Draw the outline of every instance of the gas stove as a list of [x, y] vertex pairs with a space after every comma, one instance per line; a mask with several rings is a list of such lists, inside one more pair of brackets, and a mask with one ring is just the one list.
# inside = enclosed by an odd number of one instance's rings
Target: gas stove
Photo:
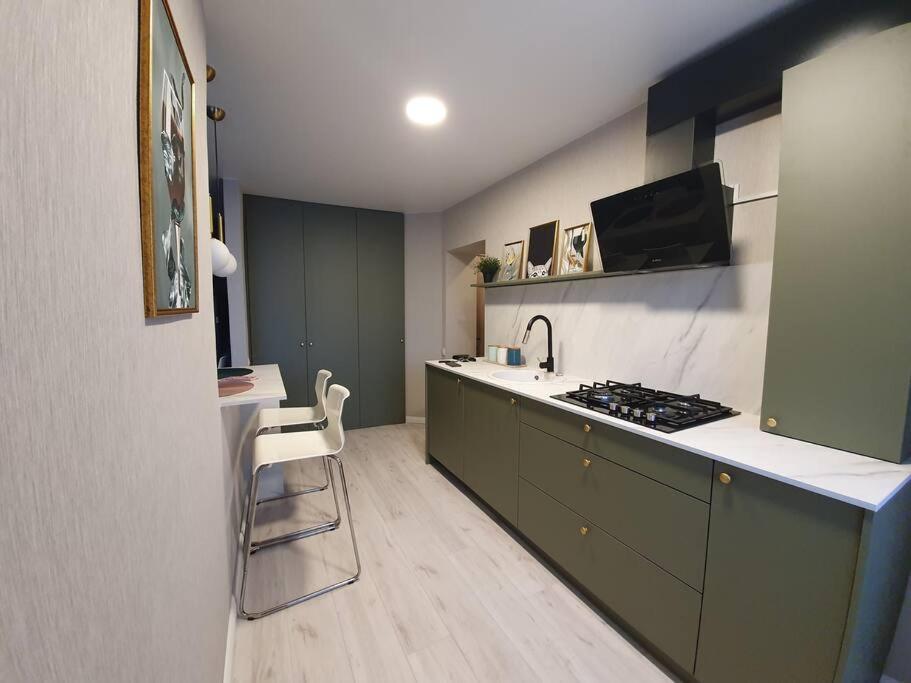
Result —
[[716, 402], [703, 399], [698, 395], [681, 395], [642, 387], [640, 383], [626, 384], [608, 380], [604, 383], [595, 382], [591, 385], [581, 384], [578, 390], [551, 396], [562, 401], [667, 433], [675, 432], [687, 428], [738, 415], [738, 411]]

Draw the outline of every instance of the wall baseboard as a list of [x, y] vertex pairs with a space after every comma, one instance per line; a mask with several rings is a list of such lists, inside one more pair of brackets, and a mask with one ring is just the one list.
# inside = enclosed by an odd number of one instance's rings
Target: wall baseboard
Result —
[[412, 423], [417, 424], [424, 424], [426, 420], [424, 416], [406, 416], [405, 420], [406, 424]]
[[231, 683], [233, 676], [233, 662], [235, 646], [235, 639], [237, 619], [237, 606], [233, 594], [230, 599], [226, 641], [223, 680], [224, 683]]

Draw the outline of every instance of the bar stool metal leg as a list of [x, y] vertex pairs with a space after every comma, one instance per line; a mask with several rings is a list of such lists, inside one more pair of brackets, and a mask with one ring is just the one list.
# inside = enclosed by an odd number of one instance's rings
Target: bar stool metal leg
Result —
[[[331, 488], [335, 506], [336, 516], [334, 520], [322, 523], [303, 529], [251, 543], [251, 554], [263, 549], [291, 541], [338, 529], [341, 520], [338, 496], [333, 480], [327, 457], [322, 457], [323, 463], [326, 470], [327, 480], [327, 486]], [[284, 495], [257, 501], [257, 505], [264, 503], [299, 495], [299, 491]]]
[[[333, 590], [356, 582], [360, 578], [361, 566], [354, 528], [349, 497], [343, 464], [337, 455], [323, 456], [330, 459], [337, 465], [344, 500], [356, 566], [356, 570], [353, 575], [329, 585], [258, 612], [246, 612], [245, 597], [248, 569], [248, 561], [253, 551], [251, 542], [253, 525], [255, 521], [256, 504], [248, 502], [247, 519], [247, 526], [245, 533], [244, 553], [242, 567], [242, 577], [239, 607], [240, 615], [249, 620], [258, 619], [325, 594]], [[251, 501], [255, 501], [255, 495], [258, 483], [258, 471], [255, 471], [251, 483]], [[334, 477], [330, 464], [329, 470], [329, 482], [334, 494], [336, 493]], [[295, 538], [287, 538], [273, 544], [295, 540]], [[295, 532], [285, 536], [293, 536], [302, 532]], [[298, 536], [299, 539], [307, 536]]]

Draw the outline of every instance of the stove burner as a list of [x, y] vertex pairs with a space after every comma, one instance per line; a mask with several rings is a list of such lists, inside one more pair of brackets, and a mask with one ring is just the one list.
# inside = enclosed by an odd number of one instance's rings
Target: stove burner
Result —
[[685, 396], [643, 387], [639, 383], [631, 384], [609, 381], [605, 383], [594, 382], [591, 386], [582, 384], [578, 390], [556, 395], [553, 398], [668, 433], [740, 414], [732, 409], [719, 403], [702, 399], [699, 395]]

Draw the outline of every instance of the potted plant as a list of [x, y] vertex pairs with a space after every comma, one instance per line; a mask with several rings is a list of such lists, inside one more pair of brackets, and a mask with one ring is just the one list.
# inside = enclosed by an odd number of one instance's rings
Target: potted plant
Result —
[[486, 284], [492, 282], [495, 275], [500, 268], [500, 259], [494, 256], [480, 255], [474, 269], [483, 275], [483, 280]]

